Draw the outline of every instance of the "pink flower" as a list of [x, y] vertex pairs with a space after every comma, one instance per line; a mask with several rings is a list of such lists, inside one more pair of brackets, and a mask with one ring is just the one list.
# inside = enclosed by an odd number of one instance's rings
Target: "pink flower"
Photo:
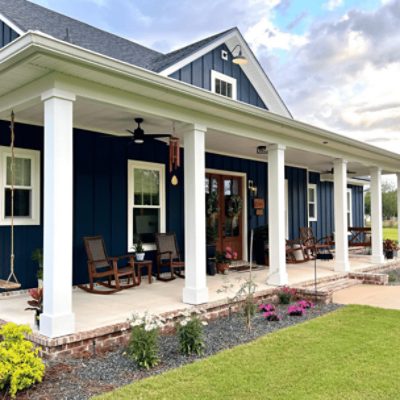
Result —
[[238, 253], [237, 252], [233, 252], [233, 259], [235, 259], [235, 261], [238, 257]]

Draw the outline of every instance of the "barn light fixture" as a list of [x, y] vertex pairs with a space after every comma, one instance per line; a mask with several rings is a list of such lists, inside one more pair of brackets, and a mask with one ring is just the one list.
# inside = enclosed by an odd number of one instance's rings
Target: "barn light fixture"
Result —
[[241, 44], [240, 46], [239, 44], [235, 46], [231, 52], [233, 54], [238, 47], [239, 49], [239, 50], [236, 56], [233, 56], [233, 57], [232, 62], [239, 65], [244, 65], [248, 63], [248, 62], [247, 58], [242, 54]]

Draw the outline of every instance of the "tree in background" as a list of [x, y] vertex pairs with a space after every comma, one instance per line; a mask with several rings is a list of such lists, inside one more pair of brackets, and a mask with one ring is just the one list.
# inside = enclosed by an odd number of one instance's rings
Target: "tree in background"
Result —
[[[383, 219], [387, 220], [393, 217], [397, 217], [397, 191], [395, 187], [392, 183], [388, 182], [384, 182], [382, 185], [382, 197]], [[367, 191], [365, 198], [365, 215], [371, 215], [371, 202], [370, 191]]]

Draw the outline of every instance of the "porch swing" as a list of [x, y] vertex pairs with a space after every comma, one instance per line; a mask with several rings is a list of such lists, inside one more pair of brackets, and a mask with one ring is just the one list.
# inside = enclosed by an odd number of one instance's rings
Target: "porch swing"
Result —
[[11, 150], [11, 210], [11, 223], [10, 227], [11, 237], [10, 265], [10, 273], [7, 280], [0, 279], [0, 289], [7, 290], [13, 290], [20, 289], [21, 285], [15, 273], [14, 263], [15, 259], [14, 248], [14, 196], [15, 174], [15, 155], [14, 142], [15, 138], [14, 129], [14, 124], [15, 116], [12, 110], [11, 117], [11, 122], [10, 126], [11, 136], [11, 142], [10, 146]]

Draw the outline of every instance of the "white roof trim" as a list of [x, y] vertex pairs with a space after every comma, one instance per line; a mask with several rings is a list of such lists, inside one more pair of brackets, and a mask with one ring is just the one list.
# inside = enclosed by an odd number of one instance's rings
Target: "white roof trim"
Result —
[[0, 20], [8, 26], [18, 34], [21, 35], [23, 35], [25, 32], [14, 23], [2, 14], [0, 12]]
[[222, 36], [206, 46], [191, 54], [187, 57], [161, 71], [160, 74], [164, 76], [169, 76], [175, 72], [211, 51], [222, 44], [226, 43], [227, 47], [232, 50], [236, 44], [240, 44], [244, 56], [250, 60], [248, 64], [240, 66], [252, 84], [263, 101], [271, 112], [290, 118], [292, 118], [291, 114], [268, 77], [239, 31], [236, 29]]

